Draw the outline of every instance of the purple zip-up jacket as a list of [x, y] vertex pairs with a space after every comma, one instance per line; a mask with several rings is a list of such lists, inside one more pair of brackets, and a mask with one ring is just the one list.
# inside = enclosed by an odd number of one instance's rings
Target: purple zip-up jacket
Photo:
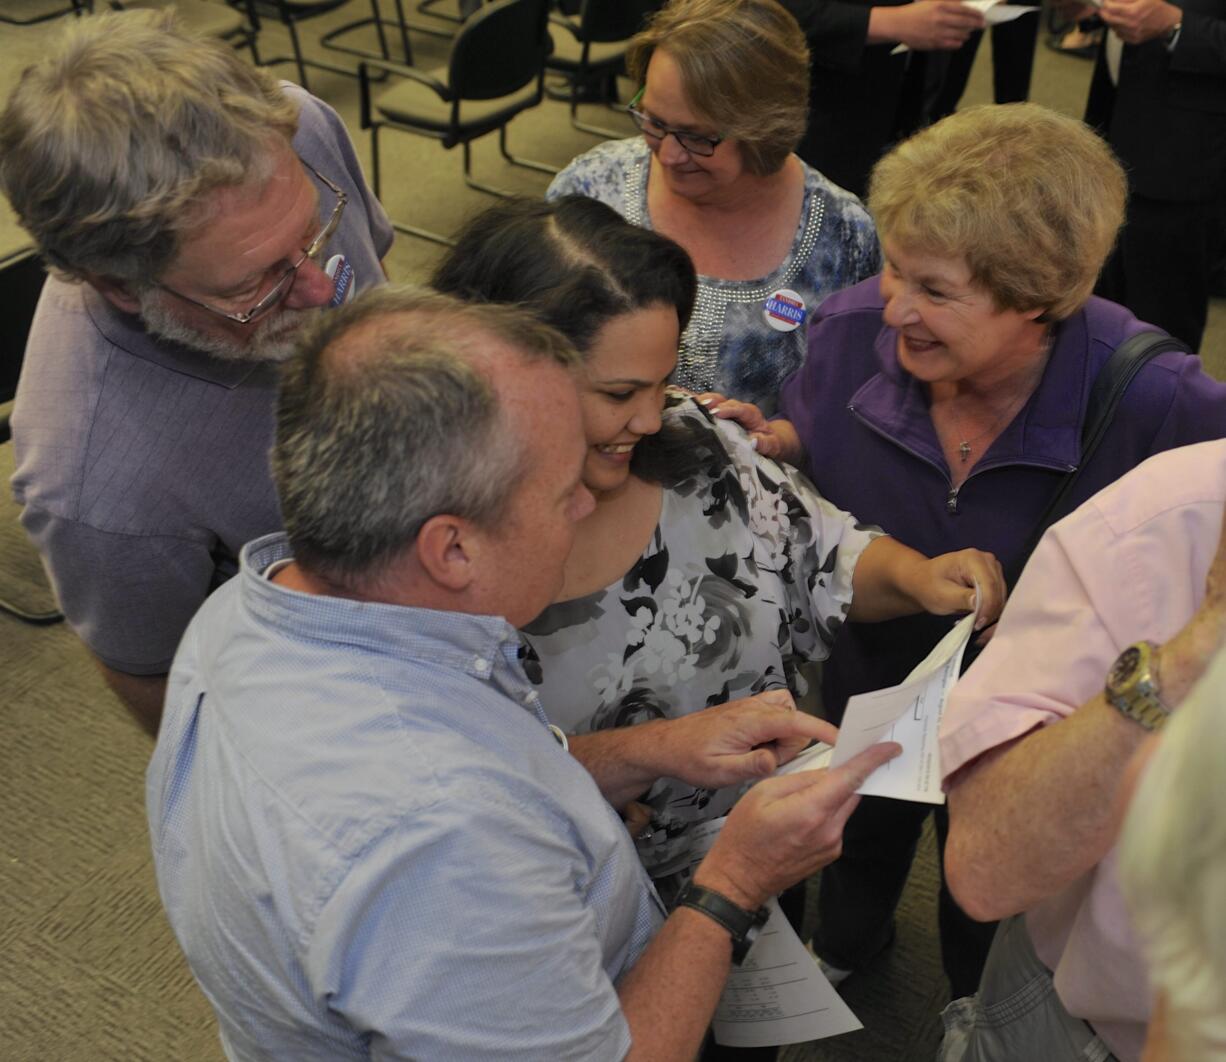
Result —
[[[1036, 390], [956, 491], [929, 415], [926, 389], [897, 364], [896, 330], [884, 325], [877, 277], [828, 297], [813, 316], [805, 364], [782, 385], [778, 414], [794, 423], [807, 454], [806, 470], [824, 497], [864, 521], [879, 525], [898, 540], [930, 556], [973, 546], [996, 554], [1007, 572], [1018, 566], [1033, 529], [1066, 472], [1081, 462], [1081, 433], [1093, 377], [1119, 343], [1148, 327], [1119, 305], [1097, 298], [1057, 327], [1051, 357]], [[1132, 381], [1100, 446], [1081, 475], [1070, 503], [1076, 506], [1157, 451], [1226, 436], [1226, 386], [1205, 375], [1197, 357], [1165, 352], [1149, 362]], [[823, 671], [823, 697], [828, 717], [840, 719], [848, 695], [898, 683], [950, 626], [950, 618], [919, 616], [873, 624], [846, 624]]]

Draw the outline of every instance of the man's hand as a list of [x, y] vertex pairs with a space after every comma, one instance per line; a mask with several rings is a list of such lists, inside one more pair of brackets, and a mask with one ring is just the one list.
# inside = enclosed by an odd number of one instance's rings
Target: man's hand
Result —
[[815, 739], [833, 743], [838, 731], [830, 724], [796, 710], [791, 694], [785, 690], [773, 690], [748, 698], [733, 701], [662, 723], [653, 737], [661, 773], [703, 788], [719, 788], [765, 777], [800, 753]]
[[873, 6], [870, 11], [868, 43], [900, 42], [915, 50], [954, 50], [960, 47], [974, 31], [983, 29], [986, 23], [982, 13], [955, 0], [917, 0], [901, 6]]
[[897, 743], [881, 743], [866, 750], [836, 769], [802, 772], [766, 780], [753, 787], [735, 806], [714, 845], [695, 873], [694, 882], [715, 890], [746, 909], [756, 909], [773, 896], [838, 858], [841, 852], [843, 826], [860, 799], [854, 793], [874, 770], [903, 751]]
[[1162, 0], [1104, 0], [1099, 12], [1103, 21], [1127, 44], [1136, 45], [1164, 36], [1182, 21], [1182, 9]]
[[717, 418], [731, 420], [741, 426], [754, 440], [756, 451], [764, 457], [785, 461], [796, 466], [803, 460], [804, 452], [795, 428], [790, 421], [779, 419], [769, 421], [755, 404], [732, 399], [715, 392], [707, 392], [695, 397]]
[[719, 788], [761, 778], [795, 756], [814, 740], [832, 741], [836, 730], [829, 724], [796, 710], [789, 692], [775, 689], [755, 696], [704, 709], [677, 718], [570, 736], [570, 751], [590, 773], [609, 802], [621, 808], [661, 777], [674, 777], [700, 788]]

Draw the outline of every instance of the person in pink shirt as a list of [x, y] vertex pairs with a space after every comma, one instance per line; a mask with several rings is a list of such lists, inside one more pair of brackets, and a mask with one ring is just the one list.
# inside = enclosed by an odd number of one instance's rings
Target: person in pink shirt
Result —
[[1152, 1007], [1147, 972], [1118, 886], [1114, 802], [1131, 755], [1180, 703], [1226, 640], [1226, 540], [1223, 536], [1223, 505], [1226, 500], [1226, 440], [1169, 450], [1144, 462], [1050, 530], [1033, 554], [989, 646], [954, 689], [941, 726], [941, 755], [951, 823], [945, 866], [953, 896], [974, 919], [1003, 919], [976, 997], [954, 1001], [946, 1011], [942, 1062], [1096, 1060], [1139, 1060]]

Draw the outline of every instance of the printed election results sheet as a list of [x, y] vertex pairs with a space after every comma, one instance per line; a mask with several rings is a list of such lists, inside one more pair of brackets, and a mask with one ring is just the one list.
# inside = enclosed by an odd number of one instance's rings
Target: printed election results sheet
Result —
[[[722, 1045], [733, 1047], [762, 1047], [803, 1042], [861, 1029], [862, 1025], [821, 972], [816, 962], [787, 921], [775, 899], [770, 900], [770, 918], [740, 967], [732, 967], [713, 1021], [714, 1038]], [[695, 863], [703, 857], [722, 827], [724, 818], [704, 824], [695, 834]]]

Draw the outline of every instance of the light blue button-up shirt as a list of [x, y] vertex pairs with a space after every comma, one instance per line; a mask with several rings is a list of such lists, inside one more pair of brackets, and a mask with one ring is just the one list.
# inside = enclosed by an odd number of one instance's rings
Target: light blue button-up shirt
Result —
[[621, 1059], [631, 1044], [615, 988], [659, 926], [663, 913], [623, 825], [583, 768], [558, 746], [519, 664], [518, 634], [503, 619], [356, 602], [292, 592], [263, 578], [267, 568], [290, 555], [284, 535], [273, 535], [245, 547], [240, 575], [215, 593], [194, 619], [175, 658], [159, 740], [147, 775], [147, 800], [159, 887], [172, 927], [219, 1019], [223, 1044], [231, 1059]]

